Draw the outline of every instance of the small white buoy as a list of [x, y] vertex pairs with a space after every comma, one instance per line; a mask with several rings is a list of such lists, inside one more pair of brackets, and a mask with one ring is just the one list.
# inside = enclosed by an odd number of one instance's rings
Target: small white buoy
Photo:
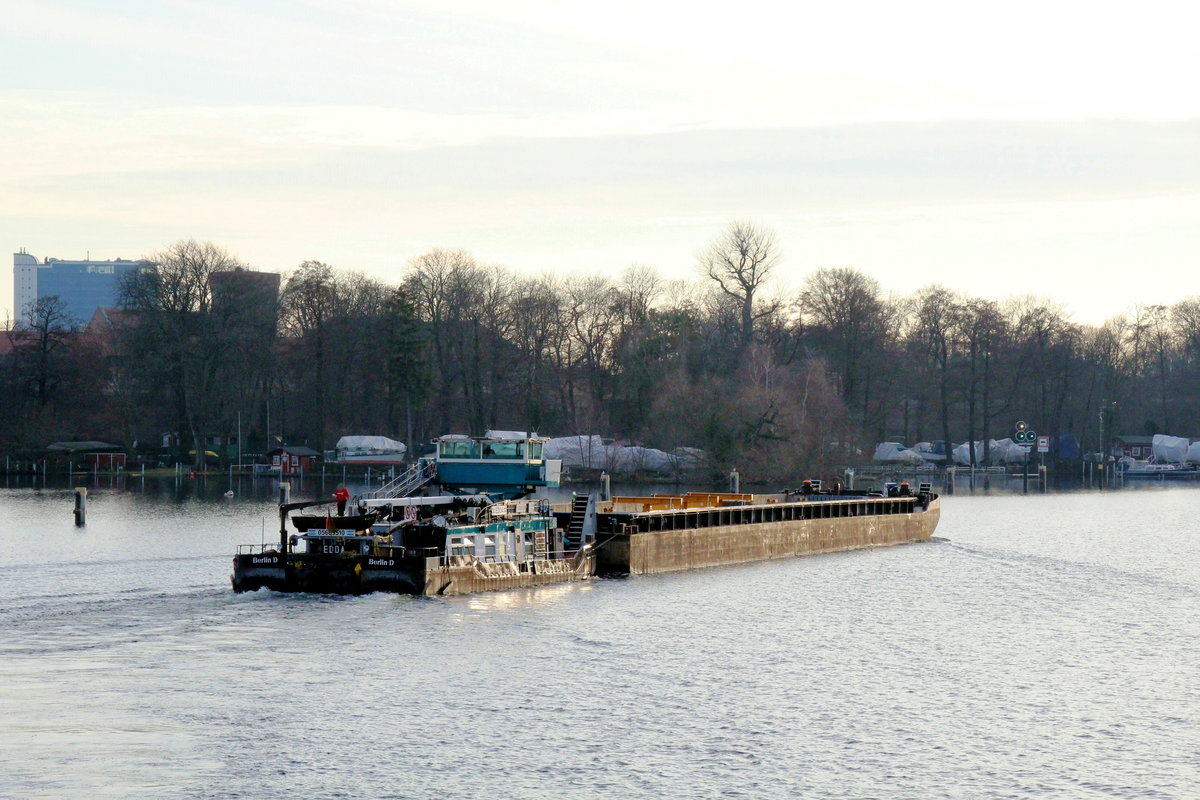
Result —
[[228, 490], [224, 493], [224, 497], [229, 498], [230, 498], [234, 497], [234, 493], [232, 490]]

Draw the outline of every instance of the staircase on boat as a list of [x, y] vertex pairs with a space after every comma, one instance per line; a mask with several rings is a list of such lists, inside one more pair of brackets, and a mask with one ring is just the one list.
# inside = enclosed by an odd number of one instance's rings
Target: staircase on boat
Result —
[[437, 466], [435, 461], [427, 459], [419, 459], [413, 466], [375, 491], [363, 494], [364, 499], [374, 499], [392, 497], [406, 497], [412, 494], [437, 476]]
[[589, 505], [589, 499], [587, 495], [573, 497], [569, 528], [564, 538], [564, 547], [569, 550], [575, 550], [582, 546], [584, 535], [584, 527]]

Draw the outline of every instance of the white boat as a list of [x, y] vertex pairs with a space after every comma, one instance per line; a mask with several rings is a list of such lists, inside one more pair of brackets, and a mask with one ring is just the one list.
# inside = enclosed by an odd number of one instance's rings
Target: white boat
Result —
[[341, 437], [336, 444], [332, 461], [337, 464], [371, 466], [387, 466], [405, 463], [408, 448], [401, 442], [382, 436], [371, 436], [355, 435]]
[[1118, 474], [1125, 479], [1150, 479], [1161, 480], [1192, 479], [1200, 477], [1200, 469], [1195, 465], [1189, 464], [1161, 463], [1151, 460], [1139, 460], [1128, 457], [1123, 457], [1117, 461]]

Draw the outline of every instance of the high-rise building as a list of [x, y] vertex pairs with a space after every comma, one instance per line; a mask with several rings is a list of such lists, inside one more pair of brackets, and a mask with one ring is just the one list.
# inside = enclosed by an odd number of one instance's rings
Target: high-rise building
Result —
[[209, 281], [212, 294], [212, 311], [230, 324], [237, 325], [243, 333], [261, 336], [267, 347], [276, 335], [281, 277], [278, 273], [256, 271], [239, 267], [233, 270], [216, 272], [210, 275]]
[[30, 304], [39, 299], [56, 295], [64, 302], [66, 313], [82, 322], [88, 322], [97, 308], [116, 306], [121, 275], [149, 266], [149, 262], [123, 259], [107, 260], [63, 260], [49, 257], [40, 263], [35, 257], [23, 251], [14, 254], [14, 315], [19, 319], [24, 317]]

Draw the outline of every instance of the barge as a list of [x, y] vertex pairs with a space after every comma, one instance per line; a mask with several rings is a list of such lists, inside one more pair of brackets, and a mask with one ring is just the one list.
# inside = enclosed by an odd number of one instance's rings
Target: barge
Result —
[[616, 497], [597, 508], [598, 571], [605, 574], [648, 574], [925, 541], [931, 538], [940, 518], [940, 500], [925, 483], [913, 494], [902, 484], [878, 493], [821, 492], [820, 488], [770, 494], [724, 494], [696, 493], [642, 497]]
[[585, 580], [597, 575], [647, 574], [922, 541], [931, 537], [939, 519], [941, 502], [926, 483], [913, 493], [906, 484], [888, 486], [884, 492], [822, 491], [818, 482], [805, 482], [800, 489], [769, 494], [727, 493], [606, 497], [595, 494], [559, 504], [527, 498], [536, 488], [557, 486], [560, 464], [542, 459], [542, 439], [503, 437], [444, 437], [437, 442], [436, 459], [420, 462], [391, 484], [358, 500], [355, 515], [291, 514], [328, 503], [317, 501], [281, 504], [279, 544], [241, 546], [233, 560], [232, 585], [239, 592], [265, 588], [277, 591], [355, 594], [383, 591], [439, 596]]

